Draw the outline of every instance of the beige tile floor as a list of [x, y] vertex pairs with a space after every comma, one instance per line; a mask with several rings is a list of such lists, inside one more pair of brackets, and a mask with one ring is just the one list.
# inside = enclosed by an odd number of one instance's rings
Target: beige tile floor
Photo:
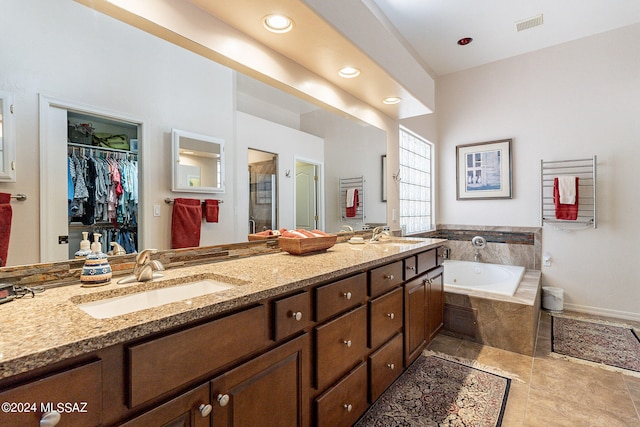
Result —
[[[471, 342], [460, 340], [441, 334], [429, 344], [429, 350], [473, 360], [482, 365], [491, 367], [512, 377], [511, 385], [502, 427], [640, 427], [640, 378], [629, 375], [550, 356], [551, 340], [551, 321], [548, 313], [542, 311], [535, 354], [531, 357]], [[624, 322], [639, 327], [640, 323]]]

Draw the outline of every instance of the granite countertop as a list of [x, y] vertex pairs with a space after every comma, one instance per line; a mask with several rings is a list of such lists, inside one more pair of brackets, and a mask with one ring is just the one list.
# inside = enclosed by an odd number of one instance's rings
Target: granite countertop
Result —
[[[291, 291], [334, 279], [399, 259], [443, 244], [447, 240], [409, 238], [420, 243], [398, 245], [387, 243], [370, 243], [355, 245], [341, 242], [323, 253], [300, 256], [291, 255], [285, 252], [201, 265], [187, 268], [177, 268], [164, 271], [164, 277], [150, 282], [118, 285], [116, 277], [109, 285], [93, 288], [83, 288], [79, 284], [49, 289], [33, 298], [27, 297], [0, 305], [0, 379], [8, 377], [66, 359], [222, 313]], [[228, 290], [105, 319], [95, 319], [80, 309], [76, 304], [189, 282], [202, 279], [212, 279], [238, 285]]]

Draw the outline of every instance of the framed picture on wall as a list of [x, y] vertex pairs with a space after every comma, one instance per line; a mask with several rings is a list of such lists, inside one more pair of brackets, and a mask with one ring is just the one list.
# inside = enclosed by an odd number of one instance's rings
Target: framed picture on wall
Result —
[[511, 139], [500, 140], [462, 145], [456, 146], [457, 200], [480, 199], [512, 199], [512, 172]]

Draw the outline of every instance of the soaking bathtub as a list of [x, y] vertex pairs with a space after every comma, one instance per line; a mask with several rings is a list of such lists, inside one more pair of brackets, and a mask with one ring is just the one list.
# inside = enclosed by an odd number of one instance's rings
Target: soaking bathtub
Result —
[[444, 268], [444, 285], [456, 289], [487, 292], [509, 296], [513, 296], [520, 283], [525, 271], [525, 267], [464, 261], [454, 260], [446, 260], [443, 262]]

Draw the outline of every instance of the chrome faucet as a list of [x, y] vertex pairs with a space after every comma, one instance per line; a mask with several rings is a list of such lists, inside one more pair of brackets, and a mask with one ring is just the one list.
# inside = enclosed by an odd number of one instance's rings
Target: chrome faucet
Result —
[[157, 260], [151, 260], [151, 254], [157, 253], [157, 249], [145, 249], [137, 255], [133, 271], [133, 275], [131, 275], [119, 280], [117, 283], [122, 284], [131, 283], [136, 281], [141, 282], [153, 280], [155, 278], [162, 277], [162, 274], [154, 271], [161, 271], [165, 270], [163, 264]]
[[474, 256], [474, 261], [477, 262], [481, 262], [481, 261], [482, 256], [478, 249], [475, 253]]
[[371, 242], [379, 241], [383, 236], [390, 236], [390, 233], [388, 229], [385, 229], [388, 227], [384, 227], [378, 226], [373, 229], [372, 235]]

